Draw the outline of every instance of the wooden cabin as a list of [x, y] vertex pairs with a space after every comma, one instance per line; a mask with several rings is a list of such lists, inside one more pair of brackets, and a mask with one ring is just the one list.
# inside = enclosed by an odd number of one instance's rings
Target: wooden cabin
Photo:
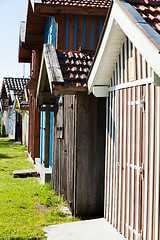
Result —
[[29, 91], [25, 88], [24, 87], [23, 93], [24, 94], [20, 96], [16, 96], [16, 97], [13, 104], [13, 111], [21, 114], [22, 120], [22, 144], [27, 147], [28, 147], [28, 133], [29, 117], [29, 98], [28, 100], [29, 94], [28, 95]]
[[[87, 96], [86, 76], [93, 60], [88, 53], [89, 60], [83, 60], [89, 64], [84, 71], [83, 61], [80, 65], [81, 68], [74, 66], [76, 70], [66, 70], [66, 76], [70, 76], [68, 81], [62, 74], [63, 72], [60, 68], [61, 78], [54, 75], [55, 66], [52, 62], [55, 58], [58, 65], [61, 61], [56, 58], [61, 55], [69, 61], [75, 62], [77, 56], [80, 63], [81, 57], [87, 54], [78, 49], [86, 49], [95, 50], [99, 41], [105, 17], [112, 1], [82, 1], [78, 4], [73, 4], [69, 1], [64, 5], [62, 0], [57, 6], [57, 2], [45, 0], [47, 1], [29, 1], [27, 18], [25, 36], [20, 40], [19, 61], [31, 61], [31, 79], [27, 86], [30, 90], [34, 103], [30, 108], [30, 118], [33, 119], [32, 111], [38, 111], [35, 107], [35, 92], [37, 87], [37, 105], [40, 112], [40, 120], [36, 120], [29, 124], [31, 141], [35, 138], [36, 134], [33, 132], [37, 130], [37, 144], [34, 144], [35, 148], [33, 152], [39, 149], [39, 161], [35, 155], [35, 161], [38, 160], [48, 175], [52, 166], [52, 185], [54, 190], [59, 194], [64, 194], [67, 199], [69, 207], [74, 215], [88, 215], [86, 214], [101, 216], [103, 213], [103, 207], [104, 151], [105, 115], [101, 123], [100, 115], [105, 113], [100, 109], [105, 109], [105, 101], [102, 99], [96, 99], [93, 95]], [[81, 75], [81, 79], [76, 79], [76, 71], [79, 76], [81, 71], [85, 73]], [[50, 60], [52, 69], [48, 68], [47, 60], [48, 56]], [[58, 55], [53, 45], [59, 50]], [[45, 45], [43, 50], [43, 43], [52, 45]], [[49, 54], [45, 51], [49, 47]], [[93, 134], [93, 127], [97, 133]], [[75, 57], [69, 57], [71, 53]], [[39, 137], [39, 146], [38, 143], [38, 135]], [[53, 82], [56, 78], [56, 83]]]
[[1, 97], [1, 103], [3, 112], [2, 123], [2, 131], [4, 131], [4, 134], [9, 136], [10, 139], [14, 139], [17, 141], [23, 142], [22, 141], [22, 118], [20, 113], [19, 112], [15, 112], [13, 108], [13, 105], [16, 98], [17, 96], [19, 99], [20, 100], [22, 98], [23, 94], [23, 90], [27, 83], [29, 79], [25, 78], [4, 78], [3, 81], [2, 85], [1, 94], [0, 99]]
[[[104, 173], [105, 119], [105, 99], [98, 99], [92, 95], [88, 96], [86, 82], [87, 76], [93, 60], [94, 54], [93, 50], [82, 50], [77, 51], [55, 50], [54, 45], [44, 45], [40, 75], [37, 91], [37, 103], [39, 109], [43, 109], [42, 105], [48, 105], [47, 110], [53, 108], [54, 113], [53, 126], [53, 151], [52, 184], [53, 188], [59, 195], [63, 194], [66, 198], [70, 209], [73, 215], [83, 216], [87, 215], [103, 216]], [[49, 123], [45, 127], [50, 129]], [[74, 73], [77, 77], [75, 78]]]
[[157, 24], [157, 18], [159, 15], [160, 3], [157, 1], [130, 1], [126, 2], [115, 0], [113, 4], [105, 25], [101, 40], [88, 82], [89, 93], [93, 93], [97, 97], [106, 97], [106, 144], [105, 167], [105, 207], [104, 211], [105, 217], [112, 227], [117, 229], [125, 238], [129, 239], [160, 240], [160, 143], [160, 57], [159, 53], [160, 47], [160, 35], [159, 24]]

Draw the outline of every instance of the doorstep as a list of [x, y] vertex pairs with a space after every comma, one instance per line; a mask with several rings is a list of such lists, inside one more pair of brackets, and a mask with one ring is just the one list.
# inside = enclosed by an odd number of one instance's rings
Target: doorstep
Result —
[[43, 230], [46, 232], [47, 240], [98, 240], [125, 240], [126, 238], [110, 225], [105, 218], [100, 218], [98, 219], [88, 220], [62, 224], [52, 225], [44, 228]]
[[49, 168], [45, 168], [41, 163], [41, 162], [40, 158], [35, 158], [35, 168], [40, 175], [40, 180], [41, 184], [44, 184], [48, 182], [48, 183], [51, 182], [51, 178], [52, 170]]

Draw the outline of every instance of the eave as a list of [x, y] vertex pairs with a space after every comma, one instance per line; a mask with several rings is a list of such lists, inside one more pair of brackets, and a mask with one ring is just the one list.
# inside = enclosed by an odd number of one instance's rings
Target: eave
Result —
[[55, 14], [76, 14], [87, 15], [91, 15], [106, 16], [106, 14], [108, 10], [108, 8], [97, 8], [89, 7], [67, 6], [62, 5], [62, 6], [57, 5], [57, 6], [50, 4], [34, 3], [34, 12], [40, 15], [45, 16], [53, 16]]
[[30, 62], [31, 60], [32, 49], [41, 49], [44, 41], [44, 33], [46, 22], [46, 18], [42, 16], [37, 15], [33, 10], [30, 1], [29, 1], [28, 5], [28, 9], [26, 23], [22, 22], [21, 23], [20, 29], [19, 44], [19, 62]]
[[160, 58], [160, 37], [158, 33], [150, 26], [146, 22], [136, 10], [128, 3], [115, 0], [113, 3], [111, 11], [107, 19], [99, 46], [97, 50], [96, 56], [88, 79], [88, 84], [89, 92], [93, 92], [93, 86], [104, 86], [109, 85], [116, 62], [122, 46], [127, 36], [134, 45], [139, 51], [153, 69], [158, 76], [160, 76], [160, 70], [159, 66]]

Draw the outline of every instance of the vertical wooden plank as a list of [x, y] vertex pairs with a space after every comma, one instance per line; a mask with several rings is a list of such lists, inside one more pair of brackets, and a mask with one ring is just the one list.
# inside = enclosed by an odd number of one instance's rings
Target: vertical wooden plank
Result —
[[154, 132], [155, 124], [154, 107], [154, 85], [152, 82], [151, 87], [151, 105], [152, 103], [151, 112], [151, 149], [150, 166], [150, 196], [149, 213], [149, 227], [148, 231], [149, 235], [149, 240], [152, 240], [153, 228], [153, 196], [154, 180], [154, 148]]
[[68, 32], [68, 23], [66, 21], [66, 14], [62, 14], [59, 16], [54, 17], [56, 18], [56, 20], [61, 27], [58, 27], [57, 42], [57, 48], [60, 49], [68, 49], [68, 34], [67, 36]]
[[86, 45], [86, 15], [83, 15], [83, 35], [82, 48], [85, 49]]
[[69, 14], [66, 14], [66, 38], [65, 45], [65, 49], [68, 50], [69, 46]]
[[150, 85], [146, 84], [146, 90], [145, 113], [145, 180], [145, 187], [144, 210], [144, 230], [143, 236], [144, 240], [148, 239], [147, 238], [147, 232], [148, 214], [148, 182], [149, 160], [149, 86]]
[[110, 206], [109, 221], [111, 225], [112, 221], [112, 212], [113, 208], [112, 210], [113, 202], [113, 157], [114, 151], [113, 153], [114, 145], [114, 92], [113, 90], [112, 97], [112, 110], [111, 112], [112, 116], [112, 120], [110, 121], [112, 121], [111, 125], [112, 123], [111, 138], [111, 159], [110, 157], [111, 161], [110, 177]]
[[92, 14], [91, 21], [91, 42], [90, 49], [93, 50], [94, 42], [94, 17]]
[[85, 47], [86, 49], [90, 49], [91, 45], [91, 29], [92, 17], [87, 15], [86, 18], [86, 29], [85, 36], [86, 34], [85, 43]]
[[121, 89], [120, 91], [120, 117], [119, 122], [120, 126], [119, 141], [119, 160], [117, 164], [118, 164], [119, 168], [119, 188], [118, 186], [119, 192], [119, 197], [118, 204], [119, 202], [118, 211], [118, 229], [120, 233], [121, 231], [121, 221], [122, 217], [121, 213], [122, 207], [122, 152], [123, 154], [122, 147], [123, 147], [122, 144], [123, 138], [122, 140], [122, 135], [123, 119], [123, 93]]
[[[135, 134], [136, 121], [135, 117], [136, 117], [135, 113], [136, 114], [135, 104], [136, 98], [136, 89], [137, 88], [133, 87], [133, 104], [132, 109], [133, 107], [132, 123], [133, 124], [132, 127], [132, 163], [134, 167], [135, 163], [135, 148], [136, 143]], [[133, 166], [132, 171], [132, 191], [131, 189], [132, 195], [132, 208], [131, 221], [131, 225], [132, 229], [134, 229], [135, 219], [135, 171]], [[134, 237], [133, 232], [131, 232], [131, 239], [135, 238]]]
[[117, 90], [115, 94], [116, 94], [116, 125], [115, 123], [116, 131], [116, 185], [115, 183], [116, 187], [115, 200], [115, 227], [118, 228], [118, 224], [117, 220], [118, 221], [117, 217], [119, 216], [117, 216], [118, 210], [118, 167], [119, 151], [119, 91]]
[[95, 50], [98, 44], [99, 38], [99, 33], [100, 29], [99, 31], [99, 25], [100, 17], [98, 16], [94, 16], [94, 40], [93, 49]]
[[[138, 102], [139, 102], [138, 106], [138, 110], [137, 115], [138, 113], [138, 118], [137, 125], [138, 123], [137, 129], [138, 127], [137, 132], [137, 140], [136, 138], [137, 144], [137, 154], [136, 158], [137, 162], [136, 164], [139, 170], [140, 166], [140, 156], [141, 140], [141, 110], [140, 104], [141, 98], [141, 89], [139, 85], [138, 87]], [[136, 188], [137, 186], [136, 203], [136, 229], [138, 233], [141, 230], [139, 229], [140, 223], [140, 173], [138, 169], [136, 173], [137, 177], [137, 184]]]
[[106, 101], [106, 137], [105, 152], [105, 183], [104, 187], [105, 186], [104, 201], [104, 217], [108, 218], [107, 217], [106, 215], [107, 211], [107, 193], [108, 195], [107, 190], [107, 175], [108, 157], [107, 158], [108, 154], [108, 133], [109, 129], [108, 122], [109, 111], [108, 107], [109, 109], [108, 102], [109, 102], [108, 99], [109, 99], [107, 96]]
[[157, 87], [157, 156], [156, 163], [157, 161], [156, 172], [156, 202], [155, 207], [156, 205], [155, 222], [155, 240], [159, 240], [160, 235], [159, 234], [159, 226], [160, 218], [159, 214], [160, 208], [160, 87]]
[[124, 122], [123, 120], [124, 126], [123, 124], [124, 132], [124, 157], [123, 155], [124, 161], [124, 174], [123, 191], [123, 220], [122, 233], [125, 237], [125, 227], [126, 221], [125, 223], [126, 217], [126, 189], [126, 174], [127, 158], [127, 128], [128, 130], [127, 125], [127, 89], [125, 89], [124, 92]]
[[74, 27], [74, 51], [78, 50], [77, 49], [77, 32], [78, 28], [77, 30], [78, 19], [77, 14], [75, 14], [75, 18]]
[[83, 40], [85, 39], [82, 39], [86, 36], [83, 36], [83, 22], [84, 16], [82, 15], [78, 15], [78, 20], [77, 25], [78, 23], [77, 28], [77, 49], [82, 46], [82, 48], [85, 48], [85, 44], [83, 47]]
[[68, 43], [68, 50], [73, 50], [74, 48], [74, 37], [75, 23], [75, 15], [71, 14], [69, 14], [69, 36], [68, 40], [69, 38]]
[[124, 59], [125, 63], [124, 62], [125, 66], [125, 83], [129, 82], [128, 81], [128, 64], [127, 51], [127, 37], [124, 44], [124, 57], [125, 55]]
[[121, 84], [124, 83], [124, 75], [123, 77], [124, 71], [123, 73], [124, 66], [124, 62], [123, 51], [123, 47], [122, 45], [121, 54], [120, 52], [121, 66]]
[[111, 102], [112, 98], [112, 94], [110, 91], [109, 102], [109, 133], [108, 148], [108, 164], [107, 169], [108, 167], [107, 178], [107, 219], [109, 222], [109, 211], [110, 213], [109, 209], [110, 203], [109, 205], [110, 197], [110, 165], [111, 161], [110, 160], [111, 144], [111, 136], [110, 138], [111, 134], [111, 114], [112, 106]]

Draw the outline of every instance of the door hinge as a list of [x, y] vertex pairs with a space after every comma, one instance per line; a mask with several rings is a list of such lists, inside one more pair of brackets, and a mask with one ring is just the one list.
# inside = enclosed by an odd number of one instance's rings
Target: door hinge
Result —
[[142, 181], [144, 178], [144, 166], [143, 162], [141, 167], [139, 167], [136, 165], [129, 163], [127, 163], [127, 166], [132, 168], [138, 171], [139, 175], [143, 176], [142, 177]]
[[132, 233], [136, 235], [136, 240], [142, 240], [143, 238], [143, 232], [141, 229], [139, 233], [138, 231], [134, 229], [126, 223], [126, 227], [128, 227], [128, 228]]

